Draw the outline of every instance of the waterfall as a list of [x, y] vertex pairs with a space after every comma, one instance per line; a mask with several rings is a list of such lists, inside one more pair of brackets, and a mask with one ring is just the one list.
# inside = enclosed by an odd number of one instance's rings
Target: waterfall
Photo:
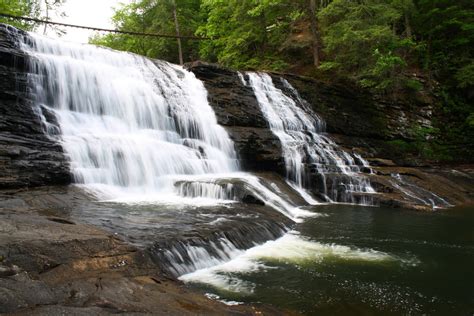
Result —
[[[202, 82], [191, 73], [180, 66], [161, 61], [155, 61], [133, 54], [93, 46], [62, 42], [32, 34], [21, 37], [21, 49], [29, 54], [30, 71], [29, 80], [31, 93], [36, 102], [34, 110], [42, 121], [45, 132], [60, 142], [69, 159], [75, 182], [102, 200], [136, 203], [140, 202], [203, 205], [234, 202], [249, 194], [295, 221], [302, 216], [307, 216], [308, 212], [299, 209], [278, 195], [260, 178], [240, 171], [234, 145], [225, 129], [218, 124], [215, 114], [207, 99], [207, 92]], [[248, 193], [236, 194], [232, 182], [240, 182], [240, 188]]]
[[[29, 55], [29, 92], [35, 101], [34, 109], [48, 136], [60, 142], [69, 160], [74, 182], [95, 195], [100, 200], [136, 204], [142, 203], [202, 206], [243, 202], [259, 205], [264, 204], [296, 222], [301, 222], [302, 218], [318, 214], [297, 207], [282, 194], [277, 185], [254, 175], [240, 171], [234, 145], [225, 129], [218, 124], [215, 114], [207, 99], [207, 92], [202, 82], [182, 67], [161, 61], [155, 61], [136, 55], [93, 46], [67, 43], [32, 34], [21, 37], [20, 47]], [[160, 247], [156, 248], [155, 256], [168, 265], [170, 272], [175, 276], [229, 260], [248, 248], [280, 236], [288, 229], [284, 225], [258, 229], [250, 236], [244, 230], [232, 238], [224, 234], [207, 246], [194, 242], [177, 243], [165, 251]], [[295, 171], [293, 184], [302, 185], [302, 180]]]
[[181, 190], [173, 185], [183, 175], [203, 175], [234, 172], [239, 169], [233, 144], [225, 130], [218, 124], [214, 113], [207, 101], [207, 92], [201, 82], [190, 72], [179, 66], [163, 62], [155, 62], [133, 54], [117, 52], [88, 45], [70, 44], [45, 38], [32, 34], [30, 38], [26, 39], [21, 48], [31, 55], [31, 88], [37, 102], [37, 111], [40, 116], [46, 111], [54, 111], [59, 122], [62, 144], [71, 162], [72, 171], [77, 183], [81, 183], [111, 198], [123, 197], [131, 194], [154, 195], [179, 194]]
[[367, 168], [368, 164], [363, 158], [357, 155], [352, 155], [342, 150], [330, 139], [324, 135], [325, 127], [325, 121], [311, 110], [293, 87], [287, 81], [282, 78], [282, 85], [291, 93], [291, 97], [275, 86], [271, 77], [264, 73], [247, 73], [249, 83], [253, 89], [261, 109], [272, 131], [280, 140], [282, 147], [282, 152], [285, 162], [288, 181], [302, 196], [307, 201], [312, 204], [316, 203], [306, 189], [311, 185], [310, 172], [314, 173], [320, 178], [318, 189], [323, 199], [330, 202], [335, 202], [371, 204], [370, 194], [375, 192], [367, 178], [361, 174], [361, 167]]

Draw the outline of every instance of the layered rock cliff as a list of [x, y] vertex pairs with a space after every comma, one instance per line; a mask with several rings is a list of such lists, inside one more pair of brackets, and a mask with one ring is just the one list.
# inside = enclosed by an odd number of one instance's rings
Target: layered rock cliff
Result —
[[[57, 141], [51, 139], [45, 134], [37, 108], [29, 95], [27, 82], [28, 78], [28, 67], [27, 56], [22, 52], [17, 43], [16, 37], [25, 35], [24, 33], [0, 23], [0, 168], [0, 188], [17, 188], [34, 186], [67, 184], [71, 182], [71, 177], [68, 163], [61, 146]], [[49, 115], [46, 111], [42, 115]]]
[[[474, 188], [473, 171], [470, 166], [445, 167], [431, 166], [419, 157], [401, 154], [393, 145], [401, 139], [408, 142], [416, 140], [418, 128], [432, 129], [433, 108], [438, 100], [432, 93], [420, 93], [399, 99], [387, 98], [362, 90], [350, 82], [329, 82], [287, 74], [272, 73], [273, 81], [278, 88], [291, 95], [279, 78], [283, 78], [290, 82], [313, 110], [326, 121], [327, 135], [348, 152], [354, 152], [368, 159], [376, 173], [365, 172], [378, 192], [376, 203], [392, 206], [425, 209], [431, 209], [432, 205], [423, 203], [410, 197], [410, 192], [402, 191], [404, 185], [416, 191], [416, 195], [428, 202], [431, 198], [429, 191], [441, 197], [451, 204], [472, 203]], [[198, 62], [187, 66], [205, 85], [208, 91], [210, 104], [215, 110], [220, 124], [226, 127], [235, 143], [244, 168], [254, 171], [267, 170], [276, 172], [284, 176], [285, 171], [280, 142], [272, 133], [260, 110], [251, 87], [243, 83], [238, 72], [222, 68], [215, 65]], [[319, 194], [318, 177], [313, 178], [310, 188], [316, 196]]]

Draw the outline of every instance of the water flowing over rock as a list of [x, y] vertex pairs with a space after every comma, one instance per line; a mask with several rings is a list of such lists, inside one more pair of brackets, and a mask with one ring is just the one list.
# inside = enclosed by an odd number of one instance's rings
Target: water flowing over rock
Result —
[[[239, 170], [233, 145], [224, 129], [218, 125], [212, 109], [207, 102], [207, 94], [201, 82], [191, 73], [177, 66], [162, 62], [153, 63], [149, 60], [132, 54], [116, 52], [87, 45], [68, 44], [32, 35], [20, 47], [30, 55], [31, 70], [30, 79], [38, 113], [43, 119], [43, 125], [51, 137], [58, 135], [68, 157], [77, 183], [81, 183], [109, 198], [123, 197], [131, 194], [150, 195], [171, 195], [174, 191], [174, 184], [178, 176], [225, 173]], [[59, 123], [59, 130], [54, 128], [44, 115], [43, 111], [55, 113]]]
[[[34, 102], [31, 106], [46, 137], [62, 145], [76, 183], [100, 200], [122, 204], [174, 205], [177, 210], [166, 209], [172, 212], [190, 212], [186, 207], [211, 207], [238, 202], [249, 205], [266, 205], [294, 221], [300, 221], [302, 216], [310, 215], [274, 191], [272, 186], [256, 176], [241, 172], [234, 146], [225, 129], [218, 124], [214, 111], [208, 103], [206, 89], [193, 73], [179, 66], [160, 61], [152, 61], [140, 56], [91, 46], [60, 42], [33, 34], [18, 37], [20, 49], [28, 54], [28, 81], [29, 93]], [[220, 238], [195, 236], [192, 240], [182, 236], [173, 240], [171, 236], [156, 243], [153, 253], [159, 265], [174, 276], [233, 258], [233, 253], [280, 236], [285, 232], [286, 226], [281, 219], [255, 229], [254, 224], [240, 227], [237, 233], [232, 234], [228, 228]], [[180, 226], [175, 220], [175, 229]]]
[[361, 156], [354, 156], [342, 150], [330, 139], [323, 134], [325, 130], [325, 122], [311, 110], [301, 98], [296, 90], [285, 79], [280, 78], [283, 84], [291, 93], [291, 98], [275, 86], [272, 79], [268, 74], [260, 73], [247, 73], [249, 84], [253, 89], [261, 109], [269, 123], [270, 129], [280, 139], [282, 146], [282, 153], [285, 160], [287, 178], [306, 199], [310, 203], [317, 203], [306, 193], [305, 188], [311, 187], [311, 183], [317, 182], [319, 186], [314, 188], [314, 191], [319, 191], [321, 197], [330, 202], [338, 202], [372, 204], [370, 194], [375, 192], [367, 178], [361, 174], [362, 166], [369, 170], [368, 164]]

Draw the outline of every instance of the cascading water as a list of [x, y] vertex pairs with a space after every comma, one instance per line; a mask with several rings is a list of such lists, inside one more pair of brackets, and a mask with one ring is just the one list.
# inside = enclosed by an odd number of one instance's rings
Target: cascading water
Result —
[[432, 192], [420, 187], [415, 184], [408, 181], [401, 175], [397, 173], [391, 174], [392, 178], [391, 183], [394, 187], [404, 194], [408, 199], [413, 201], [417, 203], [431, 207], [432, 209], [452, 207], [450, 203], [441, 197]]
[[[128, 205], [163, 204], [200, 206], [205, 205], [212, 206], [245, 198], [249, 195], [295, 221], [312, 213], [297, 208], [272, 190], [272, 186], [256, 176], [240, 172], [234, 146], [227, 133], [217, 122], [215, 114], [207, 101], [207, 92], [202, 83], [193, 74], [179, 66], [159, 61], [153, 61], [133, 54], [118, 52], [93, 46], [67, 43], [31, 34], [21, 36], [20, 48], [29, 55], [30, 78], [30, 91], [36, 102], [34, 110], [43, 123], [44, 129], [50, 136], [60, 141], [69, 160], [76, 183], [102, 200], [127, 203]], [[224, 237], [207, 247], [192, 245], [167, 249], [166, 255], [174, 273], [187, 272], [227, 260], [246, 247], [235, 238], [232, 242]], [[260, 236], [260, 242], [280, 236], [286, 231], [279, 225], [270, 233]], [[186, 262], [178, 262], [183, 256], [190, 259]]]
[[[216, 117], [207, 100], [207, 92], [202, 83], [193, 74], [179, 66], [160, 61], [153, 61], [140, 56], [87, 45], [67, 43], [31, 34], [20, 45], [30, 56], [30, 85], [37, 104], [35, 109], [51, 136], [56, 137], [60, 133], [60, 140], [70, 160], [72, 171], [77, 182], [104, 199], [129, 202], [147, 201], [196, 205], [202, 202], [212, 204], [236, 199], [230, 182], [238, 180], [245, 184], [245, 189], [278, 211], [295, 220], [298, 215], [308, 215], [277, 195], [257, 177], [240, 172], [233, 143], [224, 128], [218, 125]], [[57, 116], [60, 130], [48, 121], [44, 114], [53, 111]]]
[[165, 197], [181, 191], [175, 189], [174, 184], [180, 176], [237, 172], [238, 166], [233, 145], [226, 132], [217, 122], [214, 113], [207, 101], [207, 93], [202, 83], [191, 73], [178, 66], [163, 62], [154, 63], [147, 59], [132, 54], [116, 52], [91, 46], [68, 44], [32, 35], [32, 40], [25, 42], [22, 48], [30, 54], [32, 70], [31, 78], [33, 93], [36, 98], [39, 110], [53, 110], [58, 118], [63, 146], [70, 159], [76, 182], [86, 184], [88, 188], [101, 193], [110, 198], [122, 198], [135, 195]]
[[249, 82], [252, 87], [262, 111], [268, 122], [273, 133], [280, 139], [286, 166], [287, 178], [296, 190], [310, 203], [314, 204], [315, 202], [305, 189], [308, 185], [309, 175], [308, 169], [320, 176], [320, 193], [327, 201], [336, 202], [371, 204], [372, 200], [370, 194], [375, 192], [367, 178], [360, 173], [362, 167], [369, 165], [361, 156], [353, 156], [342, 150], [331, 140], [323, 134], [325, 127], [325, 122], [307, 107], [304, 101], [297, 92], [286, 80], [282, 79], [282, 84], [291, 92], [292, 98], [275, 86], [270, 75], [263, 73], [247, 73]]

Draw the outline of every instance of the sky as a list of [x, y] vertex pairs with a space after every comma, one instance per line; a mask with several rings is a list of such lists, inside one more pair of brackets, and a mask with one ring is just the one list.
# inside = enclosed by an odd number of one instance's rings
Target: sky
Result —
[[[111, 18], [114, 12], [112, 7], [119, 7], [120, 2], [126, 4], [131, 2], [134, 0], [67, 0], [61, 9], [66, 15], [66, 17], [59, 17], [55, 15], [51, 15], [51, 20], [64, 23], [88, 26], [92, 26], [100, 28], [114, 28], [111, 22]], [[63, 40], [81, 43], [87, 43], [89, 37], [95, 33], [94, 31], [67, 27], [62, 27], [67, 33], [61, 37]], [[53, 31], [47, 32], [47, 36], [57, 38]]]

